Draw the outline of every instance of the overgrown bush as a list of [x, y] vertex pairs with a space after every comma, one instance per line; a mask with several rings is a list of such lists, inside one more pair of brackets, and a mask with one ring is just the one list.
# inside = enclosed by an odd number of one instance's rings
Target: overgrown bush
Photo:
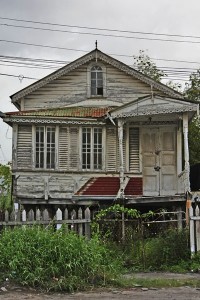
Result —
[[[137, 239], [133, 239], [130, 241], [126, 251], [126, 258], [129, 263], [129, 267], [131, 267], [136, 270], [166, 270], [177, 271], [181, 270], [180, 268], [184, 269], [188, 267], [190, 259], [190, 253], [188, 245], [188, 231], [186, 230], [170, 229], [155, 237], [149, 238], [143, 238], [137, 235]], [[187, 264], [185, 263], [187, 260]]]
[[98, 237], [94, 237], [90, 240], [86, 240], [84, 237], [80, 237], [73, 233], [66, 233], [64, 229], [55, 232], [52, 228], [48, 229], [43, 229], [39, 227], [24, 227], [22, 228], [16, 228], [12, 230], [5, 230], [0, 236], [0, 268], [4, 275], [9, 278], [24, 285], [35, 286], [49, 290], [66, 290], [71, 291], [84, 288], [87, 284], [98, 284], [107, 283], [116, 276], [121, 266], [120, 259], [115, 256], [105, 245], [101, 243]]

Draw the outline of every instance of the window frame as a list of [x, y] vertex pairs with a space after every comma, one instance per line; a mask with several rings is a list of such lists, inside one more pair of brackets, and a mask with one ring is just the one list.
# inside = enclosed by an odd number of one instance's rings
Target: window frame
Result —
[[[81, 170], [87, 172], [93, 171], [96, 172], [100, 172], [104, 170], [105, 168], [105, 152], [104, 148], [105, 142], [105, 130], [103, 127], [95, 126], [93, 127], [89, 126], [85, 126], [80, 129], [80, 146], [81, 144], [80, 151], [80, 162]], [[90, 151], [89, 156], [90, 154], [89, 163], [90, 166], [83, 167], [83, 129], [88, 129], [90, 132]], [[99, 151], [98, 151], [101, 147], [101, 168], [95, 168], [95, 154], [94, 152], [95, 148], [94, 135], [96, 128], [97, 130], [101, 129], [101, 145], [99, 148], [98, 143], [96, 143], [97, 147], [96, 146], [97, 151], [96, 154], [98, 157]], [[86, 150], [86, 156], [88, 152]], [[86, 147], [87, 149], [87, 144]], [[87, 160], [86, 163], [87, 165]]]
[[[33, 152], [32, 154], [33, 168], [37, 170], [54, 170], [58, 169], [58, 140], [59, 126], [49, 125], [37, 124], [39, 125], [33, 125], [32, 130], [33, 134], [32, 145]], [[37, 148], [36, 150], [37, 141], [36, 143], [37, 132], [37, 128], [39, 128], [40, 127], [44, 129], [44, 143], [43, 156], [44, 164], [43, 162], [43, 167], [39, 166], [38, 168], [36, 165], [36, 160], [37, 152], [36, 154]], [[47, 138], [47, 133], [49, 128], [51, 129], [55, 129], [55, 137], [54, 135], [55, 141], [52, 143], [51, 141], [50, 149], [52, 148], [51, 145], [54, 144], [54, 152], [55, 150], [54, 157], [54, 167], [48, 167], [47, 164], [47, 154], [48, 150], [47, 149], [48, 145]]]
[[[87, 94], [88, 98], [102, 98], [107, 96], [106, 91], [106, 68], [102, 63], [96, 62], [94, 62], [90, 64], [87, 69]], [[97, 94], [93, 95], [91, 90], [92, 88], [92, 83], [91, 85], [92, 79], [91, 74], [92, 70], [95, 66], [101, 68], [102, 70], [102, 76], [103, 84], [102, 89], [103, 87], [103, 93], [99, 95]]]

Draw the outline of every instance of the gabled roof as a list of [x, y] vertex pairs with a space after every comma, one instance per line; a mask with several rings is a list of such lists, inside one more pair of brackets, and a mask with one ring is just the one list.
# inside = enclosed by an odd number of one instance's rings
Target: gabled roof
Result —
[[44, 109], [38, 110], [18, 111], [12, 112], [8, 112], [4, 115], [11, 116], [15, 116], [40, 117], [65, 117], [86, 118], [97, 118], [105, 116], [107, 112], [114, 108], [112, 107], [63, 107], [61, 108]]
[[34, 83], [14, 94], [11, 97], [13, 103], [20, 99], [20, 98], [24, 97], [42, 87], [48, 83], [64, 75], [86, 63], [90, 62], [94, 59], [97, 59], [101, 61], [109, 64], [136, 78], [149, 85], [161, 91], [167, 95], [172, 97], [183, 98], [183, 95], [177, 92], [163, 84], [155, 81], [151, 78], [139, 72], [133, 68], [119, 61], [104, 53], [97, 49], [96, 49], [70, 63], [54, 72], [38, 81]]
[[134, 100], [130, 102], [119, 107], [112, 109], [109, 113], [112, 118], [123, 118], [150, 115], [167, 114], [171, 113], [188, 112], [197, 112], [198, 106], [198, 102], [194, 101], [189, 101], [185, 99], [173, 98], [156, 95], [147, 95]]

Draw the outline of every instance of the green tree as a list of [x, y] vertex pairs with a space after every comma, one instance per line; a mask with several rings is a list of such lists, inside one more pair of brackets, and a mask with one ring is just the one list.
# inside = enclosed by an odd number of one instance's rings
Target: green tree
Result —
[[140, 50], [138, 56], [133, 56], [135, 63], [134, 61], [134, 65], [137, 69], [137, 70], [146, 75], [150, 77], [156, 81], [160, 82], [163, 77], [167, 75], [163, 72], [163, 71], [158, 68], [157, 68], [156, 64], [152, 62], [151, 58], [146, 54], [144, 50]]
[[0, 210], [11, 209], [13, 204], [12, 202], [11, 193], [11, 187], [12, 179], [11, 170], [9, 165], [1, 165], [0, 163]]
[[195, 72], [193, 72], [190, 76], [189, 83], [186, 84], [184, 93], [185, 95], [188, 99], [193, 100], [200, 101], [200, 68]]
[[[189, 143], [190, 163], [192, 165], [198, 163], [200, 163], [200, 150], [199, 152], [200, 146], [200, 121], [198, 116], [192, 120], [192, 121], [189, 126]], [[200, 69], [197, 70], [197, 71], [191, 74], [189, 79], [189, 83], [186, 84], [184, 92], [185, 97], [186, 97], [190, 100], [200, 101]]]

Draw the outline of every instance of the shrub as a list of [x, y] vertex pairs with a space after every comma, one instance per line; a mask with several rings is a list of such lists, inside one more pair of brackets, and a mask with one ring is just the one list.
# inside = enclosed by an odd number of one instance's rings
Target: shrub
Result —
[[89, 242], [84, 237], [80, 237], [73, 233], [66, 233], [64, 229], [55, 232], [52, 227], [47, 230], [40, 227], [24, 227], [22, 228], [16, 228], [12, 230], [5, 230], [0, 237], [0, 269], [4, 271], [5, 276], [24, 285], [36, 286], [50, 290], [66, 290], [71, 291], [84, 288], [87, 284], [99, 284], [106, 283], [117, 275], [118, 271], [121, 266], [120, 261], [106, 246], [101, 243], [97, 237], [93, 237]]
[[136, 269], [151, 270], [172, 270], [171, 266], [175, 266], [181, 264], [183, 267], [183, 261], [190, 261], [190, 253], [188, 245], [188, 230], [182, 230], [180, 231], [171, 229], [166, 231], [160, 235], [152, 238], [140, 239], [133, 241], [131, 246], [129, 246], [129, 251], [128, 255], [132, 262], [132, 266], [136, 266]]

